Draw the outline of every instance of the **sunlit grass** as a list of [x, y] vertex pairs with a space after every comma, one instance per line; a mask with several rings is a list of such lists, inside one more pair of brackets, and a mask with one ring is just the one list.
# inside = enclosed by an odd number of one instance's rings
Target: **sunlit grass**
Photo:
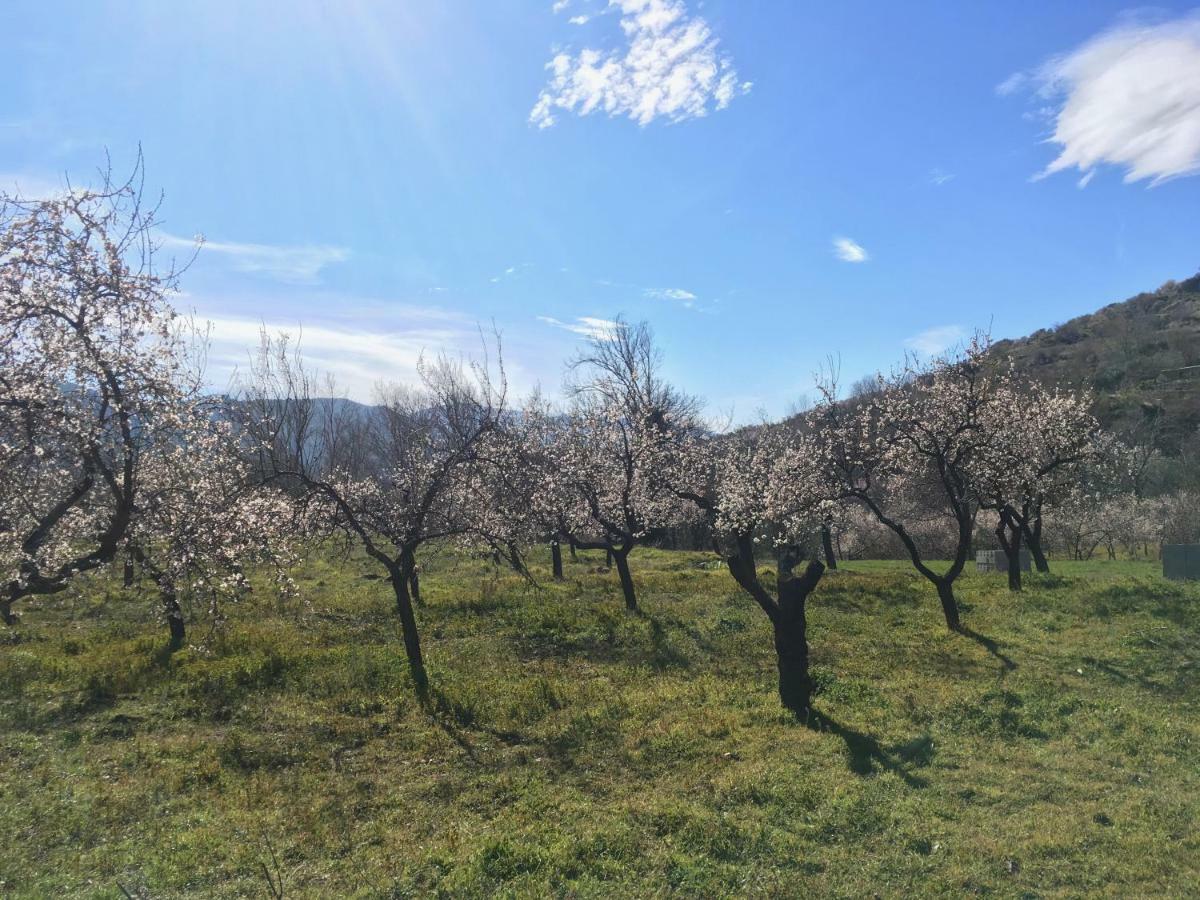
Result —
[[766, 618], [705, 555], [646, 551], [635, 558], [644, 615], [625, 614], [614, 574], [596, 573], [600, 558], [568, 564], [565, 584], [548, 580], [548, 559], [535, 558], [539, 588], [483, 559], [447, 556], [432, 560], [424, 576], [421, 620], [434, 689], [430, 708], [413, 697], [386, 582], [364, 562], [316, 554], [299, 575], [304, 601], [281, 609], [264, 591], [237, 609], [219, 634], [195, 623], [190, 638], [206, 645], [167, 657], [150, 596], [95, 583], [81, 594], [26, 604], [22, 626], [0, 636], [0, 835], [0, 895], [266, 895], [263, 865], [282, 874], [286, 895], [824, 895], [1183, 896], [1200, 884], [1200, 719], [1200, 587], [1163, 581], [1149, 562], [1058, 563], [1014, 597], [1000, 577], [964, 576], [960, 593], [973, 638], [946, 634], [932, 589], [902, 564], [853, 562], [821, 583], [810, 607], [821, 722], [795, 723], [778, 705]]

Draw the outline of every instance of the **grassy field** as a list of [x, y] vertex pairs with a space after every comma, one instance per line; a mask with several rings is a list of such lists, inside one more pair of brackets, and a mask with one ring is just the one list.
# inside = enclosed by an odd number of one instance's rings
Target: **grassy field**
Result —
[[270, 896], [266, 871], [287, 896], [798, 896], [1183, 896], [1200, 892], [1200, 586], [1164, 582], [1150, 563], [1063, 563], [1013, 597], [1000, 577], [966, 576], [959, 592], [974, 638], [946, 634], [933, 590], [901, 564], [853, 563], [823, 580], [811, 603], [810, 634], [818, 676], [820, 721], [797, 723], [778, 706], [768, 621], [705, 555], [646, 551], [633, 559], [644, 613], [624, 613], [615, 574], [592, 571], [598, 560], [568, 564], [567, 583], [534, 588], [481, 560], [450, 557], [432, 562], [423, 582], [427, 605], [419, 611], [435, 690], [431, 709], [413, 699], [387, 585], [363, 562], [318, 555], [298, 575], [304, 601], [281, 609], [265, 594], [234, 609], [223, 632], [194, 625], [190, 638], [207, 644], [166, 657], [151, 595], [95, 583], [81, 594], [23, 605], [23, 624], [0, 635], [0, 896]]

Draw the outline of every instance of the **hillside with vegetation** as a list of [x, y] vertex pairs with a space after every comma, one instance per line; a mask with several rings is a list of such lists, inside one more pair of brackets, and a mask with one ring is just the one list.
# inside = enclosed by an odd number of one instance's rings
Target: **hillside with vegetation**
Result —
[[1096, 414], [1104, 427], [1120, 432], [1138, 432], [1152, 425], [1159, 447], [1170, 454], [1193, 441], [1200, 423], [1200, 274], [1181, 282], [1169, 281], [1155, 291], [1141, 294], [1020, 339], [999, 341], [992, 348], [998, 354], [1011, 357], [1019, 368], [1048, 385], [1089, 384], [1097, 394]]

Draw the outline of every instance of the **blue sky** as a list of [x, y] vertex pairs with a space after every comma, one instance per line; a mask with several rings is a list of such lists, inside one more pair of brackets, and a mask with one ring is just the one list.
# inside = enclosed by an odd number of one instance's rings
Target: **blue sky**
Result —
[[1200, 147], [1200, 18], [1186, 3], [1137, 12], [1119, 3], [827, 3], [714, 0], [449, 0], [410, 2], [234, 0], [48, 3], [5, 4], [8, 76], [0, 85], [0, 185], [34, 194], [92, 174], [108, 149], [119, 172], [143, 148], [148, 186], [165, 192], [163, 246], [185, 257], [196, 233], [208, 242], [184, 280], [184, 303], [213, 324], [212, 379], [219, 384], [244, 356], [259, 324], [303, 330], [306, 351], [365, 399], [375, 378], [410, 378], [421, 350], [474, 351], [480, 325], [500, 327], [513, 387], [556, 386], [580, 333], [619, 314], [652, 322], [677, 381], [743, 420], [781, 412], [811, 388], [813, 374], [830, 354], [840, 357], [844, 381], [899, 361], [906, 349], [934, 350], [979, 326], [1002, 338], [1026, 333], [1197, 271]]

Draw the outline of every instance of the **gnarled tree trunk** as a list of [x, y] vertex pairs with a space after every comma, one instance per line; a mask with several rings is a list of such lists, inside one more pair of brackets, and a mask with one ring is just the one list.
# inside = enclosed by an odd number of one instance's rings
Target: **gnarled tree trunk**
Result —
[[773, 622], [779, 681], [779, 695], [783, 706], [798, 715], [805, 715], [810, 709], [813, 684], [809, 670], [809, 651], [806, 632], [806, 601], [826, 569], [819, 561], [812, 561], [802, 577], [793, 577], [790, 567], [781, 566], [778, 588], [778, 612]]
[[806, 715], [810, 708], [813, 685], [809, 671], [809, 650], [807, 642], [806, 601], [826, 569], [819, 561], [811, 561], [802, 577], [795, 577], [792, 571], [801, 558], [797, 548], [786, 548], [778, 558], [777, 598], [773, 598], [759, 580], [755, 561], [753, 536], [748, 531], [734, 535], [730, 552], [724, 555], [731, 576], [760, 606], [772, 622], [777, 661], [779, 697], [783, 706], [799, 716]]

